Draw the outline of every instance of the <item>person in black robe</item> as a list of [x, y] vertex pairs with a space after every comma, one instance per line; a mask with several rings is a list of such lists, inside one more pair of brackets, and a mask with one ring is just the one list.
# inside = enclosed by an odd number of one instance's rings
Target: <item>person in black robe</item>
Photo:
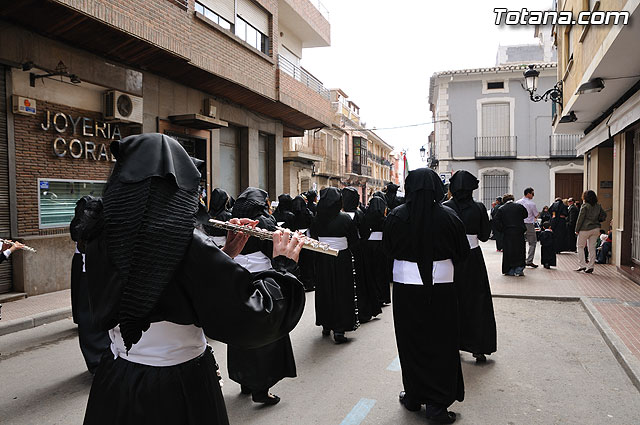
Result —
[[[293, 199], [292, 206], [292, 212], [294, 215], [290, 223], [290, 230], [300, 232], [306, 235], [311, 225], [313, 219], [313, 215], [307, 207], [305, 199], [300, 194]], [[314, 275], [314, 261], [316, 253], [309, 250], [303, 250], [300, 254], [298, 265], [298, 277], [303, 284], [307, 292], [314, 291], [316, 284], [316, 279]]]
[[551, 213], [549, 211], [549, 207], [545, 205], [540, 213], [540, 217], [541, 223], [547, 222], [551, 222], [550, 221], [552, 217]]
[[500, 207], [503, 205], [503, 201], [502, 197], [497, 197], [495, 205], [491, 210], [491, 225], [493, 233], [494, 238], [496, 243], [496, 251], [503, 251], [503, 235], [501, 231], [497, 229], [497, 227], [495, 224], [495, 216]]
[[76, 242], [76, 250], [72, 259], [71, 276], [71, 299], [73, 320], [78, 326], [79, 345], [88, 370], [93, 375], [98, 367], [103, 353], [110, 348], [111, 341], [107, 331], [96, 329], [93, 324], [90, 308], [88, 282], [85, 267], [85, 241], [81, 239], [83, 232], [83, 227], [92, 226], [99, 217], [100, 200], [92, 196], [83, 196], [76, 204], [74, 217], [70, 224], [70, 238]]
[[[297, 376], [294, 356], [289, 334], [271, 344], [258, 348], [243, 348], [232, 344], [228, 344], [227, 366], [230, 379], [240, 384], [242, 394], [252, 394], [253, 401], [270, 405], [280, 402], [280, 397], [269, 393], [269, 389], [281, 380], [287, 377], [293, 378]], [[276, 231], [276, 222], [274, 217], [268, 213], [267, 192], [258, 188], [248, 187], [238, 198], [232, 210], [232, 218], [248, 218], [258, 222], [257, 227], [272, 231]], [[273, 250], [273, 245], [271, 241], [252, 238], [245, 244], [243, 251], [234, 259], [241, 265], [254, 274], [272, 269], [271, 254]]]
[[[209, 216], [216, 220], [226, 222], [231, 219], [231, 214], [229, 206], [229, 196], [226, 191], [220, 188], [216, 188], [212, 191], [209, 209]], [[227, 232], [225, 230], [214, 227], [209, 223], [204, 223], [203, 227], [206, 233], [211, 236], [213, 240], [220, 249], [225, 245]]]
[[391, 292], [390, 288], [392, 263], [382, 248], [382, 238], [387, 212], [387, 206], [384, 198], [373, 196], [370, 200], [360, 230], [360, 234], [362, 239], [365, 267], [365, 274], [367, 281], [371, 283], [375, 289], [377, 298], [380, 305], [387, 305], [391, 303]]
[[554, 238], [554, 234], [550, 226], [549, 220], [542, 223], [542, 229], [543, 229], [540, 233], [539, 238], [541, 245], [541, 261], [544, 267], [549, 270], [551, 266], [556, 266], [556, 255]]
[[479, 182], [477, 178], [466, 170], [458, 170], [451, 176], [449, 189], [453, 196], [451, 200], [443, 203], [455, 211], [464, 224], [471, 251], [468, 257], [457, 267], [455, 281], [458, 292], [460, 319], [460, 350], [472, 353], [478, 363], [486, 362], [486, 356], [496, 352], [497, 346], [496, 325], [489, 280], [481, 248], [477, 241], [485, 242], [489, 239], [490, 225], [486, 209], [483, 203], [474, 201], [472, 194], [474, 190], [478, 188]]
[[[246, 234], [229, 232], [224, 250], [218, 249], [207, 235], [195, 228], [200, 174], [182, 146], [172, 138], [161, 134], [142, 134], [111, 142], [110, 150], [117, 160], [106, 186], [104, 196], [93, 225], [84, 227], [80, 238], [86, 242], [86, 267], [91, 309], [95, 326], [100, 330], [109, 331], [112, 349], [103, 355], [92, 384], [84, 419], [84, 425], [143, 424], [228, 425], [228, 419], [211, 348], [207, 346], [206, 337], [245, 348], [255, 348], [267, 345], [286, 336], [300, 320], [304, 307], [305, 295], [302, 285], [289, 271], [293, 269], [303, 242], [296, 237], [278, 232], [274, 233], [272, 269], [254, 275], [233, 260], [250, 237]], [[245, 218], [230, 220], [234, 224], [254, 226], [257, 222]]]
[[356, 225], [349, 215], [342, 211], [342, 195], [339, 189], [332, 187], [321, 189], [316, 216], [310, 228], [310, 236], [315, 239], [328, 244], [339, 252], [337, 257], [321, 254], [315, 256], [316, 295], [315, 297], [316, 325], [323, 328], [322, 333], [325, 337], [333, 330], [335, 343], [348, 342], [344, 332], [356, 330], [359, 325], [355, 283], [353, 273], [352, 254], [357, 248], [359, 243]]
[[405, 181], [406, 203], [394, 209], [387, 217], [384, 228], [383, 247], [388, 256], [394, 258], [393, 281], [393, 310], [396, 339], [401, 367], [404, 390], [400, 394], [400, 401], [409, 411], [419, 411], [425, 403], [427, 418], [438, 423], [453, 423], [457, 415], [447, 409], [455, 401], [464, 401], [464, 385], [459, 350], [459, 326], [458, 303], [454, 278], [454, 269], [469, 256], [469, 244], [465, 235], [464, 226], [453, 210], [439, 203], [445, 194], [443, 183], [435, 171], [427, 167], [410, 171]]
[[[368, 279], [365, 261], [366, 252], [364, 251], [363, 240], [352, 250], [353, 256], [353, 263], [354, 277], [357, 291], [358, 313], [359, 323], [365, 323], [382, 312], [375, 285], [375, 281]], [[347, 187], [342, 189], [343, 207], [343, 211], [352, 218], [358, 230], [364, 221], [364, 213], [358, 208], [360, 197], [359, 193], [355, 187]], [[357, 238], [361, 239], [363, 236], [359, 233]]]
[[494, 221], [497, 230], [503, 234], [503, 244], [502, 273], [511, 276], [524, 276], [524, 271], [526, 259], [524, 234], [527, 230], [523, 220], [528, 217], [527, 209], [522, 205], [514, 202], [514, 198], [512, 194], [505, 194], [503, 197], [503, 204], [496, 213]]
[[314, 217], [317, 213], [317, 192], [314, 190], [309, 190], [304, 194], [307, 201], [307, 207]]
[[567, 224], [567, 235], [568, 239], [567, 244], [567, 250], [571, 252], [577, 252], [577, 236], [575, 233], [575, 229], [579, 213], [579, 209], [575, 203], [574, 198], [569, 198], [568, 203], [569, 205], [567, 211], [568, 211]]
[[404, 198], [397, 196], [397, 192], [400, 187], [392, 182], [389, 182], [385, 188], [386, 193], [385, 194], [385, 200], [388, 208], [390, 212], [396, 207], [404, 203]]
[[278, 205], [276, 209], [273, 214], [278, 226], [286, 228], [291, 229], [293, 220], [296, 218], [292, 211], [293, 202], [293, 198], [288, 194], [281, 194], [278, 198]]
[[569, 213], [568, 208], [564, 203], [561, 198], [556, 198], [555, 202], [550, 206], [549, 210], [552, 215], [550, 223], [551, 228], [554, 234], [554, 244], [556, 253], [559, 253], [570, 250], [568, 246], [568, 235], [567, 218]]

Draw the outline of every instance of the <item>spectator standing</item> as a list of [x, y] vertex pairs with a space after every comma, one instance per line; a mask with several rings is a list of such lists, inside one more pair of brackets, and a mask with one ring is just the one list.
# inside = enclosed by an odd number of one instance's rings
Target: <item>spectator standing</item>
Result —
[[534, 193], [534, 189], [530, 187], [524, 190], [524, 197], [517, 201], [518, 204], [523, 205], [526, 209], [528, 214], [524, 221], [526, 228], [526, 232], [525, 234], [526, 240], [529, 246], [528, 253], [526, 259], [526, 266], [534, 268], [538, 267], [538, 265], [534, 264], [534, 258], [537, 240], [535, 226], [536, 220], [539, 214], [535, 202], [533, 201]]
[[577, 246], [581, 248], [587, 246], [589, 259], [587, 263], [583, 249], [578, 249], [579, 268], [575, 271], [583, 271], [586, 273], [593, 273], [596, 256], [595, 247], [600, 234], [600, 222], [606, 221], [606, 213], [598, 202], [595, 191], [587, 190], [582, 194], [583, 204], [578, 215], [575, 232], [578, 236], [577, 242]]
[[573, 198], [568, 198], [568, 220], [567, 224], [568, 228], [568, 243], [567, 247], [570, 252], [576, 252], [576, 246], [577, 242], [575, 226], [576, 226], [577, 220], [579, 213], [579, 208], [576, 204]]

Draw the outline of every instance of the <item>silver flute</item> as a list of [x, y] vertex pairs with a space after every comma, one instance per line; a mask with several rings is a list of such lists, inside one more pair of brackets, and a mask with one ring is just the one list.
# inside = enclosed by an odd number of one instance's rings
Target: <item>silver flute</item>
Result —
[[[8, 240], [0, 238], [0, 242], [4, 244], [4, 243], [12, 245], [15, 245], [15, 242]], [[34, 253], [38, 252], [35, 249], [30, 247], [26, 245], [23, 245], [25, 246], [21, 249], [26, 250]]]
[[[263, 240], [273, 240], [273, 233], [275, 232], [260, 228], [253, 228], [246, 226], [233, 224], [213, 219], [208, 220], [213, 227], [219, 228], [225, 230], [245, 233]], [[330, 247], [328, 244], [321, 242], [303, 235], [299, 234], [302, 238], [304, 242], [302, 248], [329, 255], [338, 256], [339, 251]], [[291, 238], [295, 232], [290, 232], [290, 236]]]

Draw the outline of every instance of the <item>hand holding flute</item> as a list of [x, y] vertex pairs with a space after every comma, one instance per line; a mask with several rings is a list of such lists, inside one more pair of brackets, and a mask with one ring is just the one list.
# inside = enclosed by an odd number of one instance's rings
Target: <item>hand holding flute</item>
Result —
[[17, 250], [23, 249], [35, 253], [36, 251], [35, 249], [16, 241], [6, 240], [8, 239], [1, 239], [0, 237], [0, 242], [2, 242], [2, 251], [9, 249], [12, 253], [16, 251]]

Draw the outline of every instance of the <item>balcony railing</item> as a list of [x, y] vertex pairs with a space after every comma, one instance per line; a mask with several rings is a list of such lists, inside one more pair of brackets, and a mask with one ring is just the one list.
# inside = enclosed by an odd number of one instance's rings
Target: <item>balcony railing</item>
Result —
[[485, 136], [483, 137], [475, 137], [475, 158], [512, 158], [516, 157], [516, 136]]
[[343, 174], [343, 170], [341, 164], [338, 160], [329, 159], [325, 158], [322, 162], [318, 163], [317, 167], [316, 174], [324, 175], [339, 176]]
[[550, 142], [550, 157], [576, 157], [577, 153], [576, 146], [580, 141], [581, 135], [577, 134], [553, 134], [549, 136]]
[[330, 100], [330, 91], [324, 87], [322, 83], [316, 78], [305, 70], [297, 66], [280, 54], [278, 57], [278, 65], [281, 71], [289, 75], [319, 94], [327, 100]]

